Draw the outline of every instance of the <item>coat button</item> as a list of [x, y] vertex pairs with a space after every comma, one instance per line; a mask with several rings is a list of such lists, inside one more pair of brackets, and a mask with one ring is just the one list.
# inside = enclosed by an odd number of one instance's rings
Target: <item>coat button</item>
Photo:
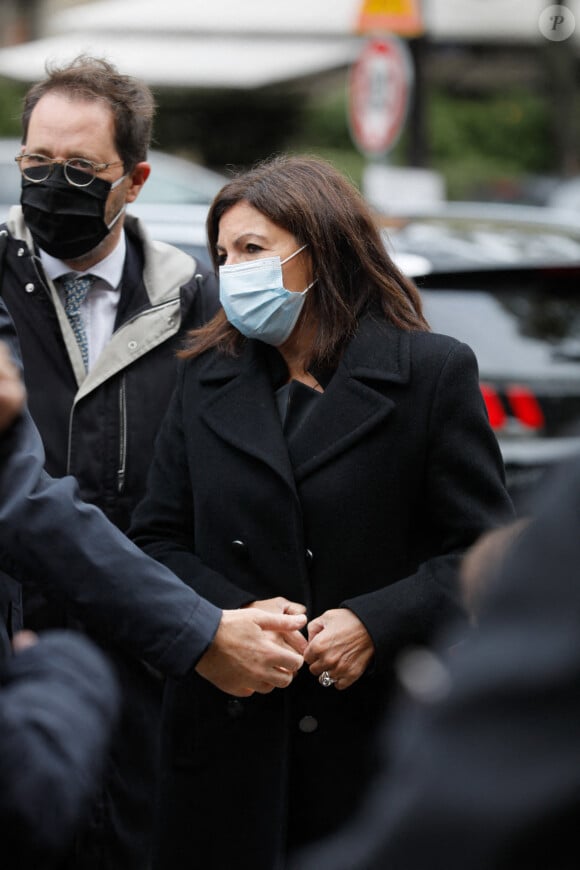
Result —
[[312, 550], [306, 548], [305, 557], [308, 564], [312, 564], [314, 556]]
[[314, 717], [310, 715], [306, 715], [301, 718], [298, 724], [299, 730], [304, 733], [311, 733], [317, 730], [318, 726], [318, 720]]
[[35, 285], [32, 283], [27, 283], [24, 288], [27, 293], [33, 293], [35, 289]]
[[248, 549], [246, 543], [240, 539], [236, 539], [231, 542], [231, 547], [234, 554], [239, 560], [246, 561], [248, 558]]
[[242, 717], [244, 713], [244, 708], [243, 704], [240, 700], [236, 699], [230, 699], [227, 703], [227, 713], [230, 718], [234, 719], [238, 719]]

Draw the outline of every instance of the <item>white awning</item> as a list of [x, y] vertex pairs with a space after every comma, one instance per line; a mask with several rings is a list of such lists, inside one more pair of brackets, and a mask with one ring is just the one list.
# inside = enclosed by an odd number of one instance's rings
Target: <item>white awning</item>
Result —
[[[156, 0], [101, 0], [66, 9], [52, 16], [47, 25], [47, 32], [60, 33], [85, 28], [97, 30], [144, 32], [203, 33], [229, 33], [239, 35], [269, 34], [287, 37], [302, 36], [342, 36], [356, 33], [359, 15], [364, 6], [379, 9], [379, 2], [365, 4], [365, 0], [251, 0]], [[550, 4], [547, 0], [419, 0], [427, 33], [435, 40], [515, 41], [542, 42], [539, 24], [540, 16]], [[574, 38], [580, 40], [580, 0], [567, 0], [566, 5], [575, 16], [577, 25]], [[403, 10], [407, 4], [400, 2], [390, 4]]]
[[[70, 6], [46, 20], [46, 38], [0, 50], [0, 75], [27, 82], [44, 77], [46, 61], [66, 61], [83, 52], [108, 58], [125, 72], [138, 76], [154, 86], [213, 88], [253, 88], [294, 80], [349, 66], [359, 53], [361, 37], [357, 32], [357, 22], [365, 0], [292, 0], [291, 4], [275, 0], [102, 0]], [[422, 12], [427, 35], [433, 42], [513, 42], [546, 44], [538, 23], [547, 6], [544, 0], [422, 0]], [[568, 0], [568, 7], [578, 22], [572, 40], [580, 46], [580, 0]]]
[[360, 52], [360, 41], [352, 38], [333, 39], [235, 38], [216, 36], [110, 33], [75, 33], [64, 36], [55, 36], [0, 50], [0, 75], [22, 81], [35, 81], [44, 77], [46, 63], [69, 61], [82, 52], [110, 60], [125, 73], [146, 80], [151, 86], [210, 88], [254, 88], [298, 79], [349, 66]]
[[120, 29], [140, 33], [148, 31], [182, 33], [228, 33], [237, 35], [274, 34], [287, 37], [310, 35], [348, 35], [354, 33], [362, 0], [294, 0], [287, 2], [280, 0], [162, 0], [101, 0], [68, 9], [52, 16], [47, 23], [47, 32], [60, 33], [84, 28], [114, 32]]

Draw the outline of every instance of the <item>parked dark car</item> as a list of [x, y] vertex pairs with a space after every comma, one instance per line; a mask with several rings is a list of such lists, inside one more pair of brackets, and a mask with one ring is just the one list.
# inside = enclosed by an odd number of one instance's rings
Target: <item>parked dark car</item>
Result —
[[526, 510], [540, 481], [559, 461], [580, 451], [580, 228], [566, 216], [542, 208], [493, 207], [455, 203], [421, 214], [398, 215], [385, 230], [386, 244], [400, 264], [412, 274], [421, 291], [428, 320], [435, 331], [453, 335], [470, 344], [478, 358], [482, 392], [503, 453], [509, 487], [520, 513]]

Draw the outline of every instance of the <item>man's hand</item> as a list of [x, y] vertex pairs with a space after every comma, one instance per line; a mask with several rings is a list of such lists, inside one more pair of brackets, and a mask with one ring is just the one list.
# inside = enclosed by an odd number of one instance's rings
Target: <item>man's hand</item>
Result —
[[257, 600], [246, 606], [246, 608], [255, 608], [271, 612], [290, 614], [306, 614], [306, 607], [298, 602], [293, 602], [281, 596], [278, 596], [273, 598], [261, 600]]
[[[255, 608], [272, 613], [295, 614], [306, 614], [306, 607], [299, 603], [290, 601], [282, 596], [278, 596], [273, 598], [255, 601], [245, 607], [250, 608]], [[292, 633], [272, 632], [271, 636], [273, 641], [283, 646], [287, 645], [303, 655], [305, 649], [307, 644], [306, 638], [298, 630]]]
[[9, 350], [5, 344], [0, 343], [0, 432], [8, 427], [23, 409], [25, 401], [25, 390], [19, 373], [11, 358]]
[[[265, 694], [277, 687], [284, 688], [291, 683], [294, 675], [303, 664], [301, 649], [304, 645], [304, 638], [299, 633], [306, 623], [305, 615], [268, 612], [254, 608], [237, 610], [225, 610], [213, 641], [196, 666], [196, 671], [223, 691], [236, 696], [247, 697], [255, 691]], [[271, 633], [283, 633], [283, 643]]]

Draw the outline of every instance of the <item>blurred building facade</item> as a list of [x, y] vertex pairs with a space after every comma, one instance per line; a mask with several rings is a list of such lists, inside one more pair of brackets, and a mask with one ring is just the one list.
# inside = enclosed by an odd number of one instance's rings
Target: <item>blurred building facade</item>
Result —
[[[404, 8], [407, 0], [294, 0], [291, 4], [266, 0], [116, 0], [2, 0], [0, 7], [0, 75], [21, 83], [42, 78], [47, 60], [70, 59], [82, 51], [106, 56], [128, 73], [144, 78], [160, 96], [166, 142], [171, 146], [185, 136], [211, 165], [222, 165], [219, 143], [225, 141], [230, 160], [243, 163], [252, 147], [251, 139], [278, 128], [283, 135], [299, 112], [303, 97], [335, 76], [344, 77], [372, 28], [360, 32], [361, 9]], [[408, 164], [418, 167], [429, 166], [426, 95], [430, 86], [440, 86], [453, 95], [476, 99], [517, 86], [541, 94], [549, 110], [555, 162], [562, 175], [579, 171], [580, 133], [576, 120], [580, 75], [580, 0], [563, 0], [578, 25], [568, 40], [552, 41], [540, 27], [540, 18], [552, 5], [550, 0], [408, 0], [418, 4], [424, 27], [409, 40], [415, 71], [415, 86], [407, 124]], [[229, 130], [235, 122], [239, 152], [233, 154]], [[215, 145], [207, 141], [215, 133]], [[196, 141], [197, 130], [205, 131]], [[243, 147], [247, 137], [250, 150]]]

